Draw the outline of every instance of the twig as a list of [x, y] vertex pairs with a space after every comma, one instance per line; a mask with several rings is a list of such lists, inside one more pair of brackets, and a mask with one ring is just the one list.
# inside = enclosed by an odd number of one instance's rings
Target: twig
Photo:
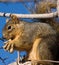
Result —
[[4, 58], [4, 59], [0, 57], [0, 59], [4, 64], [5, 65], [6, 65], [5, 60], [9, 58]]
[[[34, 61], [27, 61], [23, 63], [19, 63], [19, 65], [32, 65], [32, 63], [36, 64], [35, 63], [43, 64], [47, 63], [45, 64], [50, 63], [54, 63], [59, 64], [59, 61], [47, 60], [38, 60], [40, 61], [36, 60]], [[8, 64], [11, 65], [17, 65], [15, 61], [14, 63]]]
[[0, 38], [0, 40], [4, 42], [4, 39], [2, 38]]
[[38, 60], [40, 61], [36, 60], [35, 61], [31, 61], [31, 62], [43, 64], [46, 62], [47, 63], [55, 63], [59, 64], [59, 61], [47, 60]]
[[20, 59], [20, 52], [18, 50], [17, 55], [18, 53], [17, 64], [19, 65]]

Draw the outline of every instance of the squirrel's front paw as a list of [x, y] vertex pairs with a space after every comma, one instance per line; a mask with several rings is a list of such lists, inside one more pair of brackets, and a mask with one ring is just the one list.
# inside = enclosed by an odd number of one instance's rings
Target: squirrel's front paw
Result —
[[14, 50], [14, 43], [13, 43], [10, 41], [8, 41], [3, 47], [5, 50], [10, 52], [11, 54]]

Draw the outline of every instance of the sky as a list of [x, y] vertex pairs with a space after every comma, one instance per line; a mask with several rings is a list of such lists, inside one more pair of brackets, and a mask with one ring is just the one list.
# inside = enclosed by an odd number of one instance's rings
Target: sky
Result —
[[[24, 14], [29, 13], [25, 7], [24, 8], [23, 4], [19, 3], [0, 3], [0, 12], [11, 13], [17, 13], [21, 14], [19, 13]], [[12, 54], [10, 54], [10, 53], [5, 51], [4, 49], [0, 49], [0, 57], [4, 58], [8, 58], [5, 62], [7, 65], [12, 62], [15, 61], [16, 61], [17, 56], [17, 52], [16, 51]], [[0, 39], [2, 37], [2, 32], [3, 28], [6, 23], [6, 19], [8, 18], [5, 17], [0, 17]], [[0, 40], [0, 47], [4, 45], [2, 41]], [[4, 65], [1, 60], [0, 61], [0, 65]], [[26, 54], [24, 52], [20, 54]]]

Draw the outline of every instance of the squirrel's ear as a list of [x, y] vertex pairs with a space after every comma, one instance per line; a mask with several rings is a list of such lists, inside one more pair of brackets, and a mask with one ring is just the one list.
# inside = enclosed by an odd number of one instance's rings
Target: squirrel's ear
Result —
[[11, 15], [11, 19], [12, 19], [14, 23], [19, 23], [19, 20], [16, 15]]
[[17, 19], [16, 20], [18, 19], [16, 15], [11, 15], [12, 20], [13, 19]]
[[6, 19], [6, 24], [9, 20], [10, 19]]

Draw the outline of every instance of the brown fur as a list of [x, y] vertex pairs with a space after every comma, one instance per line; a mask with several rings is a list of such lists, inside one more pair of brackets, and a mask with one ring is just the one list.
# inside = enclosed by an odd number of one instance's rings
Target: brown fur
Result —
[[[14, 50], [23, 51], [23, 50], [27, 51], [28, 54], [27, 59], [28, 60], [32, 60], [30, 61], [37, 60], [56, 60], [57, 58], [56, 59], [58, 51], [57, 49], [57, 45], [55, 44], [56, 40], [56, 31], [54, 30], [53, 29], [50, 25], [45, 23], [36, 22], [28, 23], [30, 22], [19, 21], [18, 18], [13, 18], [9, 19], [5, 26], [3, 30], [3, 37], [7, 40], [11, 40], [7, 42], [6, 43], [3, 48], [8, 51], [13, 52]], [[46, 65], [53, 65], [53, 63], [43, 63]]]
[[[43, 13], [41, 14], [46, 13], [52, 12], [51, 11], [52, 8], [57, 8], [57, 3], [53, 1], [55, 1], [56, 0], [51, 1], [53, 0], [49, 1], [51, 0], [48, 0], [48, 2], [43, 0], [43, 1], [40, 2], [36, 4], [36, 12], [37, 14], [41, 13], [39, 14]], [[57, 33], [57, 42], [56, 42], [59, 46], [59, 22], [56, 21], [55, 18], [50, 18], [46, 19], [37, 19], [38, 21], [41, 20], [41, 22], [47, 23], [53, 27], [53, 29], [55, 29]]]
[[36, 12], [37, 14], [41, 13], [39, 14], [44, 13], [46, 13], [51, 12], [51, 8], [56, 8], [57, 6], [57, 4], [56, 3], [48, 2], [40, 2], [36, 4]]

